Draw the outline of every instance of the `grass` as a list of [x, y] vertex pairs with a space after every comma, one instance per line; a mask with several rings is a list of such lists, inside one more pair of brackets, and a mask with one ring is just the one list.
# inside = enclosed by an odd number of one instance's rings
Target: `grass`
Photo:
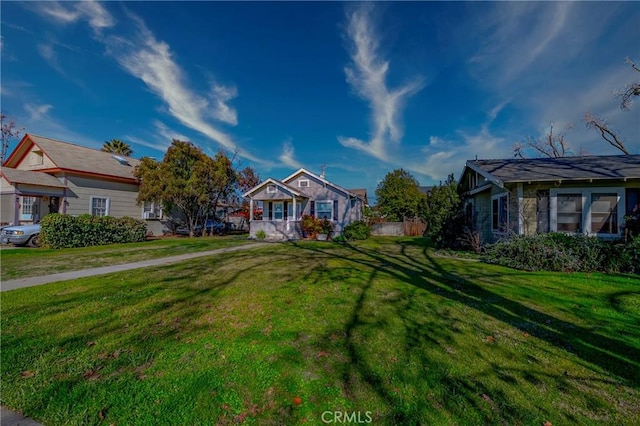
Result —
[[422, 239], [377, 239], [351, 244], [310, 242], [286, 243], [151, 269], [139, 270], [2, 293], [2, 403], [48, 424], [142, 425], [151, 424], [322, 424], [323, 412], [359, 413], [362, 421], [372, 418], [372, 424], [478, 424], [541, 425], [547, 421], [553, 424], [634, 424], [640, 416], [640, 279], [629, 275], [529, 273], [481, 263], [434, 256]]
[[195, 252], [211, 250], [250, 242], [245, 235], [234, 236], [190, 238], [165, 238], [138, 243], [118, 244], [67, 249], [23, 248], [4, 248], [0, 251], [1, 262], [0, 279], [5, 280], [58, 273], [97, 267], [134, 262]]

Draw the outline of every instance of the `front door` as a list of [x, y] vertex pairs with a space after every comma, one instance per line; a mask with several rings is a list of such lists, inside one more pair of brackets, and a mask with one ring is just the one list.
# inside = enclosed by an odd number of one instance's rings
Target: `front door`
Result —
[[50, 197], [49, 208], [49, 213], [59, 213], [60, 199], [59, 197]]

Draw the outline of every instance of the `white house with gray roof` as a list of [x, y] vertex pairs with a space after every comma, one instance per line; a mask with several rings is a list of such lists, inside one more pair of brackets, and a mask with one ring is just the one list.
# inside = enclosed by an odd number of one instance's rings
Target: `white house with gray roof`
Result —
[[590, 156], [528, 159], [468, 160], [458, 183], [463, 193], [466, 220], [476, 228], [486, 243], [510, 234], [530, 234], [548, 232], [580, 233], [608, 238], [617, 238], [623, 236], [626, 215], [640, 214], [640, 155], [623, 155], [619, 156]]
[[120, 217], [125, 216], [146, 220], [148, 230], [155, 234], [161, 234], [164, 228], [162, 221], [162, 210], [150, 202], [138, 207], [136, 200], [139, 184], [132, 172], [140, 160], [115, 155], [86, 147], [36, 135], [26, 134], [5, 162], [0, 172], [0, 223], [5, 224], [23, 224], [36, 223], [45, 215], [52, 212], [76, 215], [85, 214]]
[[[334, 225], [334, 234], [340, 234], [346, 225], [354, 221], [363, 219], [363, 210], [367, 201], [366, 191], [362, 189], [346, 189], [320, 176], [301, 168], [284, 179], [280, 180], [268, 178], [244, 194], [250, 201], [250, 236], [255, 238], [258, 231], [264, 231], [267, 238], [272, 239], [299, 239], [303, 237], [300, 222], [303, 215], [310, 215], [317, 218], [330, 220]], [[262, 218], [254, 218], [253, 212], [258, 206], [262, 206]]]

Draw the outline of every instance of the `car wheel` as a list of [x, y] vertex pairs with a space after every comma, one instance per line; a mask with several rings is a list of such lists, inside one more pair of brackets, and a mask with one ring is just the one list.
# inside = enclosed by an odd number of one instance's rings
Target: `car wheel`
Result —
[[39, 234], [36, 234], [29, 239], [28, 244], [31, 247], [38, 247], [40, 244], [39, 238]]

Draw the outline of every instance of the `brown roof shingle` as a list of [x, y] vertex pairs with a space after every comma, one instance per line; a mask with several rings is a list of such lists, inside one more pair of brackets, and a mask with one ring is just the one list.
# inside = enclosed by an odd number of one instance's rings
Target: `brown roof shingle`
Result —
[[36, 135], [29, 134], [30, 137], [57, 166], [62, 169], [116, 177], [130, 179], [134, 179], [133, 173], [135, 166], [139, 164], [139, 160], [128, 157], [120, 157], [126, 160], [126, 164], [115, 158], [113, 154], [82, 146]]
[[22, 170], [5, 167], [0, 168], [0, 173], [10, 184], [26, 184], [51, 187], [66, 188], [66, 186], [56, 178], [53, 176], [45, 173], [26, 170]]

